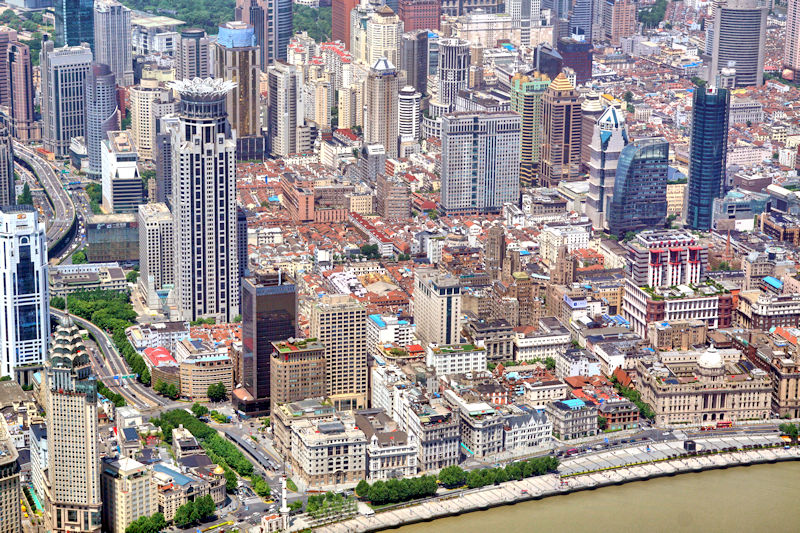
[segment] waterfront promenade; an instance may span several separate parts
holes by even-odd
[[[476,489],[449,493],[419,504],[394,509],[368,516],[364,515],[324,527],[319,530],[334,533],[375,531],[504,505],[566,493],[664,476],[728,467],[800,459],[800,450],[796,447],[784,449],[782,439],[776,434],[761,435],[722,436],[695,439],[698,455],[688,456],[682,441],[674,441],[636,445],[628,448],[591,454],[565,460],[559,467],[558,473]]]

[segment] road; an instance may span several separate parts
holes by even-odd
[[[97,377],[131,374],[131,372],[124,360],[105,332],[93,324],[75,315],[70,315],[77,324],[91,332],[101,350],[105,355],[105,362],[101,362],[101,367]],[[106,379],[104,383],[125,398],[127,402],[138,409],[146,410],[171,406],[173,402],[156,394],[151,390],[134,379],[120,380],[123,386],[113,387],[113,380]],[[65,313],[57,309],[51,308],[51,313],[60,318],[64,317]]]
[[[40,157],[30,148],[14,140],[14,155],[28,164],[34,172],[39,182],[46,190],[53,205],[54,219],[50,221],[47,231],[48,248],[52,248],[71,228],[76,215],[75,207],[69,195],[65,190],[59,177],[49,163]]]

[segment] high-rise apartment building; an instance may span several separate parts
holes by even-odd
[[[226,96],[233,88],[233,82],[208,78],[172,82],[171,87],[180,94],[180,127],[174,131],[172,141],[173,176],[172,211],[174,220],[176,301],[181,317],[186,320],[195,320],[199,317],[214,317],[223,321],[231,321],[239,309],[239,278],[236,206],[235,159],[235,142],[225,108]]]
[[[398,94],[398,124],[400,137],[412,140],[417,140],[420,136],[420,117],[421,95],[414,87],[406,86]]]
[[[55,46],[60,48],[64,46],[75,47],[85,43],[93,50],[94,46],[94,34],[93,27],[94,23],[93,0],[55,0]]]
[[[595,229],[605,228],[608,208],[614,191],[614,182],[619,158],[622,151],[629,141],[624,114],[614,106],[609,106],[599,118],[594,129],[590,146],[590,158],[588,162],[589,176],[589,189],[586,199],[586,213]]]
[[[688,208],[686,214],[686,223],[691,229],[710,230],[713,210],[713,199],[722,197],[727,190],[726,173],[729,105],[730,98],[728,89],[708,87],[694,90],[690,144],[688,191]]]
[[[119,110],[117,105],[116,82],[115,76],[109,66],[105,64],[93,63],[86,77],[85,101],[86,111],[86,130],[85,139],[89,164],[87,173],[96,179],[102,172],[102,151],[101,144],[107,137],[108,132],[120,129]]]
[[[102,527],[102,504],[100,486],[100,461],[98,441],[98,411],[97,382],[92,375],[89,356],[79,329],[70,318],[65,318],[56,328],[43,374],[42,391],[47,419],[48,467],[45,483],[45,522],[48,530],[59,533],[76,532],[89,533],[100,532]]]
[[[203,29],[197,28],[190,28],[182,30],[180,35],[176,60],[176,80],[200,78],[206,78],[211,75],[210,68],[210,40]]]
[[[618,161],[613,192],[606,217],[610,233],[623,237],[629,231],[637,232],[662,226],[667,215],[667,205],[666,192],[669,156],[669,144],[662,138],[645,138],[634,141],[623,148]]]
[[[447,114],[442,117],[441,194],[441,210],[447,214],[500,212],[505,203],[517,203],[519,199],[519,175],[521,143],[520,139],[521,119],[517,113],[506,111],[472,113],[468,112]]]
[[[268,131],[270,142],[270,151],[272,155],[277,157],[284,156],[298,152],[301,145],[297,129],[304,124],[303,110],[298,101],[302,93],[302,71],[297,66],[279,62],[268,67]]]
[[[525,186],[531,186],[536,183],[541,157],[542,129],[542,98],[550,82],[550,78],[545,75],[534,72],[531,76],[526,76],[519,73],[515,74],[511,81],[511,109],[520,115],[521,119],[520,139],[521,143],[520,182]]]
[[[23,531],[22,524],[22,513],[20,503],[23,499],[20,480],[20,473],[19,454],[10,433],[5,417],[0,417],[0,465],[0,518],[0,530],[4,533],[19,533]]]
[[[416,31],[404,33],[401,39],[400,60],[400,69],[406,72],[406,81],[408,85],[413,87],[423,95],[427,93],[428,61],[428,30],[416,30]]]
[[[152,481],[152,470],[138,461],[125,457],[103,460],[101,479],[102,499],[104,503],[103,524],[103,531],[110,533],[125,533],[126,527],[142,516],[150,516],[158,512],[158,500],[156,492],[156,486]]]
[[[0,206],[8,206],[16,204],[14,165],[14,157],[13,142],[8,128],[4,126],[0,126]]]
[[[542,99],[543,109],[542,113],[543,121],[541,163],[540,177],[542,186],[555,187],[561,181],[577,180],[580,176],[581,134],[581,110],[578,93],[562,72],[548,86]]]
[[[131,132],[139,157],[144,160],[155,160],[156,137],[159,132],[159,118],[178,112],[178,102],[173,96],[171,91],[166,88],[155,79],[143,79],[139,85],[130,88],[128,92],[130,104],[131,124]]]
[[[631,36],[636,33],[636,6],[638,5],[631,0],[605,0],[603,7],[603,23],[606,38],[610,41],[612,45],[618,46],[622,38]]]
[[[413,299],[414,322],[416,326],[416,334],[424,346],[435,344],[443,345],[456,344],[460,341],[461,321],[461,287],[457,278],[447,274],[443,274],[433,270],[416,269]]]
[[[310,330],[311,335],[324,345],[325,350],[327,394],[337,410],[352,410],[366,407],[368,396],[367,376],[366,327],[367,316],[365,308],[350,295],[330,295],[324,297],[312,307]]]
[[[48,264],[47,243],[44,224],[39,224],[37,212],[31,206],[0,206],[0,253],[2,257],[0,292],[0,303],[5,318],[0,323],[0,375],[16,378],[15,374],[27,374],[26,368],[30,370],[30,376],[21,375],[20,382],[27,383],[33,373],[41,369],[49,346],[50,321],[47,272]],[[8,169],[10,165],[6,163],[4,167]]]
[[[391,8],[385,5],[372,12],[366,23],[366,43],[367,53],[364,59],[366,64],[373,65],[382,58],[387,59],[393,65],[398,65],[401,37],[403,33],[403,22]]]
[[[441,0],[399,0],[397,12],[404,25],[404,31],[409,32],[420,30],[438,30],[440,27],[441,11]]]
[[[242,279],[241,311],[242,315],[242,349],[241,360],[238,366],[238,381],[243,387],[234,391],[233,400],[239,410],[251,416],[258,416],[269,412],[271,395],[270,361],[274,342],[284,341],[297,336],[297,288],[293,279],[279,270],[256,270],[252,276]]]
[[[9,85],[10,89],[10,114],[12,135],[22,142],[27,142],[40,140],[41,134],[39,127],[35,121],[34,107],[35,91],[33,84],[33,73],[31,56],[29,47],[21,42],[9,42],[8,51]]]
[[[713,4],[714,17],[712,58],[708,82],[713,86],[721,87],[717,80],[722,70],[728,68],[733,68],[735,72],[733,87],[763,85],[763,78],[768,7],[759,0],[716,0]],[[787,29],[790,24],[787,20]]]
[[[86,80],[92,65],[92,51],[86,46],[72,46],[55,49],[53,41],[44,41],[40,55],[41,91],[41,114],[44,125],[43,132],[44,148],[59,157],[67,156],[72,137],[85,136],[86,124],[85,92]]]
[[[287,50],[293,33],[292,29],[293,21],[292,2],[288,0],[237,0],[237,19],[253,26],[259,51],[259,64],[262,70],[266,70],[267,66],[276,61],[287,61]]]
[[[131,133],[126,129],[125,131],[109,131],[101,144],[102,172],[102,201],[104,209],[110,213],[134,213],[138,211],[138,206],[144,202],[144,193],[142,181],[137,165],[138,157]]]
[[[349,51],[351,44],[350,26],[351,16],[351,11],[359,4],[358,0],[332,0],[331,4],[332,10],[331,40],[336,41],[341,41]]]
[[[257,45],[253,26],[240,21],[221,23],[214,49],[215,77],[234,82],[236,86],[227,94],[226,107],[229,121],[236,134],[237,157],[241,160],[260,159],[264,156],[264,138],[261,133],[260,120],[260,103],[259,78],[260,74]]]
[[[137,220],[139,228],[139,257],[140,273],[138,282],[141,290],[141,294],[145,295],[150,307],[151,301],[156,300],[158,292],[166,286],[174,284],[174,258],[173,254],[174,246],[174,231],[171,213],[164,203],[151,202],[146,204],[138,205]]]
[[[398,157],[398,137],[399,133],[398,114],[399,74],[393,63],[385,58],[380,58],[372,66],[365,83],[364,112],[364,144],[380,144],[384,146],[387,156],[391,158]]]
[[[791,80],[800,79],[800,0],[787,0],[787,8],[784,43],[783,64],[784,70],[782,74],[783,77]]]
[[[131,34],[131,10],[115,0],[98,0],[94,5],[94,25],[95,61],[109,66],[115,77],[116,84],[121,87],[126,87],[134,84],[132,56]]]

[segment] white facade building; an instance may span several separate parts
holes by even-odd
[[[460,338],[461,312],[461,289],[458,279],[448,275],[442,275],[434,271],[425,271],[419,269],[415,272],[414,303],[414,316],[417,326],[416,333],[423,345],[434,343],[443,345],[459,343]]]
[[[437,375],[458,374],[479,371],[483,371],[487,369],[487,364],[486,349],[471,345],[453,344],[455,345],[443,345],[429,344],[426,349],[426,364],[436,370]]]

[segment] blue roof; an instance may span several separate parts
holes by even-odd
[[[172,477],[174,482],[181,486],[187,485],[193,482],[192,479],[160,463],[153,464],[153,469],[158,472],[166,474]]]
[[[269,202],[279,202],[280,200],[278,196],[270,196],[268,199]]]
[[[779,290],[782,289],[783,283],[779,280],[776,278],[772,276],[767,276],[763,278],[764,282]]]
[[[369,319],[376,323],[379,327],[386,327],[386,324],[379,314],[371,314],[370,316],[369,314]]]
[[[576,409],[580,409],[585,406],[585,402],[583,400],[577,399],[566,399],[568,400],[563,400],[561,401],[571,409],[575,410]]]
[[[503,43],[502,46],[506,49],[510,51],[512,51],[515,49],[513,45],[509,43]]]

